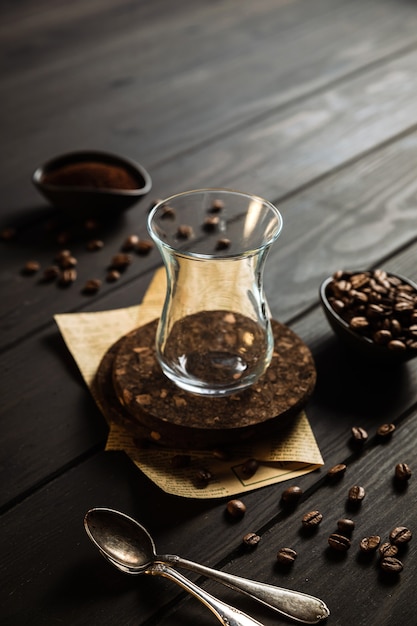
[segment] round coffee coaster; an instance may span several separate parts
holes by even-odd
[[[310,350],[292,330],[277,321],[272,321],[275,344],[274,354],[268,370],[252,387],[240,393],[222,398],[211,398],[194,395],[180,389],[163,374],[155,355],[154,343],[158,320],[154,321],[133,331],[117,342],[105,356],[97,374],[96,382],[106,403],[111,405],[110,413],[115,421],[120,420],[130,425],[136,433],[162,445],[187,448],[208,448],[263,435],[287,426],[290,418],[300,412],[313,392],[316,380],[316,370]],[[109,384],[111,368],[113,385]]]

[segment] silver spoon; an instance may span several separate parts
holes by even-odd
[[[223,602],[211,595],[165,563],[156,561],[153,541],[145,529],[137,528],[135,521],[120,513],[107,509],[91,509],[85,516],[84,523],[87,534],[103,556],[114,566],[125,573],[159,575],[175,582],[210,609],[224,626],[263,626],[260,622],[252,618],[236,608]]]
[[[85,528],[90,538],[108,560],[122,571],[132,574],[149,573],[163,573],[159,568],[169,565],[176,565],[213,579],[249,596],[254,599],[288,617],[305,624],[316,624],[328,617],[330,613],[325,603],[321,600],[309,595],[242,578],[189,561],[175,555],[157,555],[154,542],[145,528],[132,518],[120,512],[106,508],[94,508],[87,512],[84,521]],[[169,567],[167,573],[180,575]],[[152,571],[156,567],[159,571]]]

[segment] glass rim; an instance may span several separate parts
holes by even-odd
[[[154,240],[166,249],[170,250],[183,257],[201,259],[234,259],[248,257],[255,255],[262,250],[271,246],[274,241],[278,238],[282,230],[283,224],[282,214],[276,206],[269,201],[259,195],[229,188],[215,187],[208,187],[206,188],[198,188],[177,193],[157,201],[150,211],[147,220],[148,232]],[[244,198],[255,200],[259,202],[272,213],[277,219],[277,225],[272,235],[260,245],[255,247],[237,252],[227,253],[227,250],[217,250],[216,253],[207,253],[195,252],[184,249],[177,248],[160,237],[153,226],[153,222],[156,214],[160,208],[177,199],[204,193],[240,196]]]

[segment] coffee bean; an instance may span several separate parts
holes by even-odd
[[[1,239],[5,241],[9,241],[13,240],[16,236],[17,232],[15,228],[11,227],[6,227],[1,230],[0,235]]]
[[[319,511],[315,510],[314,510],[305,514],[302,518],[302,523],[303,527],[308,528],[312,528],[316,527],[322,522],[323,516]]]
[[[336,533],[332,533],[328,538],[328,543],[331,548],[340,552],[345,552],[350,549],[351,545],[350,539],[343,535]]]
[[[297,555],[296,551],[288,547],[282,547],[277,553],[276,558],[279,563],[283,565],[289,566],[292,565],[297,557]]]
[[[222,250],[226,249],[230,247],[231,243],[230,239],[226,238],[222,238],[218,240],[216,244],[216,249],[218,250]]]
[[[91,295],[97,293],[101,286],[101,280],[97,279],[89,279],[91,280],[87,280],[82,290],[83,293],[86,294]]]
[[[63,256],[59,263],[60,268],[64,270],[76,267],[77,263],[77,260],[73,255]]]
[[[139,237],[137,235],[133,234],[126,238],[122,244],[121,249],[126,252],[129,251],[133,250],[139,241]]]
[[[53,265],[44,269],[43,274],[43,281],[46,282],[50,282],[54,280],[59,276],[60,270],[58,266],[54,265]]]
[[[288,506],[293,506],[297,504],[301,497],[303,493],[302,489],[298,486],[293,485],[287,488],[281,495],[281,499],[284,504]]]
[[[367,553],[376,551],[380,544],[381,539],[380,536],[376,535],[371,535],[373,536],[364,537],[360,542],[360,546],[359,546],[361,550],[362,551]]]
[[[412,531],[404,526],[400,526],[395,528],[390,532],[389,537],[391,543],[397,546],[405,544],[412,540]]]
[[[383,557],[380,562],[380,568],[385,572],[396,574],[400,573],[403,569],[403,563],[398,559],[394,557]]]
[[[412,473],[410,468],[407,463],[400,463],[396,465],[395,470],[395,478],[401,481],[408,481],[411,477]]]
[[[59,278],[59,282],[58,280],[60,286],[65,287],[69,286],[76,281],[77,277],[77,273],[75,269],[71,268],[72,269],[67,269],[62,271]]]
[[[229,515],[233,518],[238,519],[242,518],[246,512],[246,505],[242,501],[237,499],[233,499],[228,502],[226,506],[226,510]]]
[[[206,217],[203,224],[203,229],[209,232],[216,230],[218,228],[220,221],[219,217],[215,215],[211,215],[207,217]]]
[[[242,465],[241,470],[242,474],[246,477],[250,477],[254,475],[258,469],[259,465],[258,461],[254,458],[250,458]]]
[[[243,538],[243,543],[248,547],[252,548],[256,547],[259,543],[261,539],[261,537],[255,533],[251,532],[248,532]]]
[[[109,282],[113,282],[117,281],[120,277],[120,272],[117,270],[113,269],[108,271],[106,277],[106,281]]]
[[[206,487],[212,479],[212,475],[210,471],[204,468],[200,468],[196,473],[196,480],[199,486],[204,487]]]
[[[381,558],[388,557],[393,557],[397,555],[398,551],[398,546],[394,545],[389,542],[385,542],[380,545],[379,549],[379,553],[381,557]]]
[[[408,350],[417,350],[417,341],[413,342],[413,336],[410,328],[417,318],[417,292],[413,287],[399,278],[391,275],[379,268],[373,271],[359,272],[348,272],[339,270],[333,274],[332,281],[327,285],[326,295],[331,306],[353,330],[393,352],[400,352]]]
[[[343,476],[346,471],[347,467],[345,464],[341,463],[336,465],[329,469],[327,473],[327,477],[332,480],[336,480],[341,478]]]
[[[352,519],[343,518],[338,520],[337,525],[339,532],[346,535],[347,534],[351,534],[353,531],[355,527],[355,523]]]
[[[177,230],[177,236],[181,239],[189,239],[193,234],[193,230],[191,226],[187,225],[180,225]]]
[[[368,434],[366,430],[364,428],[355,426],[351,429],[353,441],[360,443],[364,443],[368,438]]]
[[[110,268],[110,269],[123,270],[127,268],[132,262],[132,257],[130,254],[124,253],[120,253],[112,257]]]
[[[357,503],[361,502],[364,498],[366,494],[365,489],[361,486],[357,485],[353,485],[349,490],[348,494],[348,498],[349,502],[353,503]]]
[[[377,436],[382,439],[387,439],[391,437],[396,428],[394,424],[390,423],[386,423],[388,424],[383,424],[377,428]]]
[[[40,264],[36,261],[33,260],[26,262],[23,268],[22,273],[26,275],[32,275],[38,272],[40,268]]]
[[[57,253],[55,257],[55,261],[60,265],[61,265],[61,262],[66,258],[72,256],[72,254],[70,250],[68,249],[62,249]]]
[[[98,239],[94,239],[89,241],[86,246],[88,251],[97,251],[101,250],[104,246],[104,242],[103,241]]]
[[[160,215],[161,219],[174,219],[176,215],[175,209],[172,207],[168,205],[162,205]],[[159,201],[158,199],[151,208],[156,205]]]
[[[140,239],[135,246],[135,252],[140,255],[144,256],[151,252],[154,246],[154,244],[151,240],[147,239]]]
[[[210,212],[215,213],[220,212],[224,207],[224,203],[223,201],[219,199],[215,199],[212,204],[209,210]]]

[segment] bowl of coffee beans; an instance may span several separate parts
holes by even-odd
[[[41,194],[56,207],[64,211],[73,217],[86,217],[97,216],[102,218],[115,217],[138,202],[151,190],[152,184],[151,177],[142,165],[129,159],[111,153],[98,151],[78,151],[57,156],[35,170],[32,177],[32,182]]]
[[[344,344],[365,356],[381,362],[396,363],[404,362],[417,356],[417,285],[407,278],[380,269],[365,271],[337,271],[322,282],[319,293],[324,312],[331,327]]]

